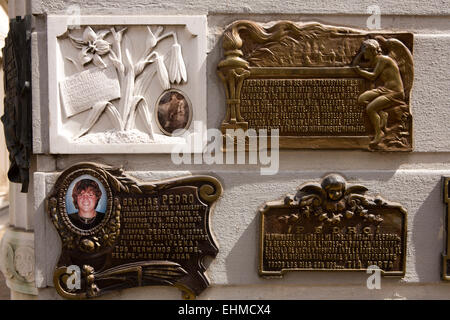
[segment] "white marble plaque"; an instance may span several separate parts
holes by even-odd
[[[188,152],[201,152],[206,142],[206,16],[81,16],[78,27],[69,26],[72,20],[70,16],[48,16],[49,112],[51,125],[49,129],[50,153],[172,153],[182,149]],[[158,113],[158,106],[164,102],[168,107],[164,114]]]

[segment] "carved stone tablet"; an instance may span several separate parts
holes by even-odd
[[[308,148],[319,149],[328,148],[394,151],[412,151],[412,119],[409,100],[413,79],[413,64],[412,55],[413,35],[409,33],[376,33],[340,27],[328,26],[317,23],[302,24],[284,21],[269,27],[250,21],[237,21],[226,29],[223,37],[224,59],[218,64],[218,73],[224,84],[227,101],[227,112],[221,128],[225,135],[227,129],[279,130],[280,148]]]
[[[322,179],[321,184],[313,183],[307,184],[300,188],[295,196],[287,196],[284,200],[269,202],[260,210],[261,222],[259,275],[268,277],[281,276],[287,271],[362,271],[374,265],[380,268],[383,275],[390,276],[401,276],[405,275],[407,212],[401,205],[388,202],[378,196],[376,198],[365,195],[367,189],[360,185],[348,185],[343,177],[337,174],[330,174]]]
[[[204,273],[206,269],[202,261],[205,256],[215,257],[219,251],[209,227],[210,208],[221,194],[222,188],[218,180],[210,176],[191,176],[171,179],[150,183],[142,183],[124,174],[121,170],[90,163],[81,163],[68,169],[61,174],[48,201],[49,214],[62,240],[62,251],[54,277],[55,288],[61,296],[71,299],[89,298],[99,296],[108,291],[138,286],[157,285],[170,285],[180,288],[185,294],[185,298],[193,298],[207,288],[209,283]],[[80,276],[77,287],[76,277],[72,274],[78,268]]]
[[[176,148],[185,152],[199,152],[206,144],[206,89],[206,16],[76,16],[49,16],[47,20],[47,31],[49,63],[49,116],[51,125],[49,129],[50,153],[171,153]],[[169,96],[175,91],[184,97],[171,102],[171,108],[164,123],[160,124],[160,97]],[[193,147],[191,138],[194,134],[198,139]]]
[[[449,221],[450,213],[450,177],[443,177],[442,181],[443,181],[444,202],[446,205],[445,219],[446,223],[446,252],[442,256],[442,279],[450,282],[450,258],[449,254],[450,246],[450,238],[449,234],[450,228],[450,219]]]
[[[119,80],[115,68],[111,66],[106,68],[94,68],[86,70],[71,76],[60,82],[61,96],[65,113],[69,117],[87,110],[99,101],[108,101],[120,98],[120,89]]]

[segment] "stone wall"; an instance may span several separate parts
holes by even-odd
[[[326,24],[365,29],[368,17],[366,1],[317,1],[277,2],[261,0],[257,1],[167,1],[163,3],[141,0],[122,1],[118,0],[80,1],[47,0],[33,1],[25,8],[35,16],[35,28],[33,32],[33,99],[34,153],[30,194],[23,196],[15,193],[11,208],[11,225],[17,228],[34,229],[36,285],[39,289],[38,298],[55,299],[59,297],[52,287],[52,275],[60,250],[60,241],[45,210],[45,199],[56,181],[57,173],[80,161],[92,161],[114,166],[122,166],[129,174],[146,181],[188,174],[212,174],[222,182],[225,191],[215,207],[212,217],[211,227],[219,246],[219,255],[209,263],[207,272],[212,284],[198,299],[447,299],[450,292],[450,286],[441,280],[441,260],[446,238],[441,176],[450,176],[450,111],[448,66],[450,62],[448,51],[450,47],[449,3],[445,1],[386,1],[378,4],[381,10],[381,28],[385,30],[413,32],[414,36],[414,54],[415,76],[411,99],[411,106],[414,122],[414,151],[410,153],[392,153],[334,150],[280,150],[279,172],[272,176],[262,176],[258,165],[174,165],[169,154],[128,154],[48,155],[48,116],[47,67],[49,63],[46,47],[46,15],[65,14],[69,5],[80,5],[82,15],[167,15],[206,15],[208,27],[207,86],[207,128],[219,128],[225,114],[225,96],[222,85],[216,73],[217,64],[222,59],[221,35],[227,25],[238,19],[246,19],[262,22],[285,20],[304,22],[317,21]],[[337,172],[345,176],[348,181],[366,186],[373,195],[379,194],[392,201],[400,203],[408,210],[407,258],[406,275],[401,279],[382,278],[380,290],[369,290],[366,286],[367,274],[338,272],[288,272],[283,279],[263,279],[258,276],[259,209],[265,202],[282,198],[305,182],[319,181],[326,173]],[[180,299],[180,294],[176,289],[161,287],[146,287],[123,290],[104,297],[116,299]]]

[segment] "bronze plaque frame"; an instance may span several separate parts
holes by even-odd
[[[450,267],[450,258],[449,254],[450,246],[450,237],[449,233],[450,229],[450,177],[442,177],[443,189],[443,200],[446,208],[444,215],[445,226],[446,234],[446,238],[445,253],[442,254],[442,279],[446,281],[450,281],[450,273],[449,275]]]
[[[267,278],[279,278],[289,271],[336,271],[357,272],[366,271],[368,266],[364,265],[365,261],[350,264],[347,260],[342,267],[342,261],[337,262],[322,260],[315,258],[305,262],[291,260],[290,264],[298,263],[293,267],[268,267],[269,263],[264,254],[270,253],[265,242],[285,238],[294,243],[306,243],[305,239],[312,239],[316,241],[316,234],[323,235],[323,238],[335,243],[331,246],[335,248],[340,246],[339,242],[345,237],[344,232],[354,231],[355,237],[359,235],[354,242],[361,241],[371,241],[376,238],[378,232],[385,230],[396,231],[398,245],[389,252],[397,253],[397,262],[393,263],[393,268],[378,265],[383,276],[392,277],[404,277],[406,270],[407,211],[400,204],[387,201],[379,196],[373,197],[365,195],[367,189],[360,185],[348,185],[342,176],[335,174],[331,174],[323,178],[321,184],[311,183],[303,185],[294,196],[287,195],[284,199],[268,202],[260,209],[259,268],[259,276]],[[339,184],[343,186],[342,197],[336,201],[330,200],[326,195],[328,186]],[[294,246],[298,252],[306,252],[308,248],[300,246]],[[281,259],[271,262],[275,264],[287,264],[286,260]],[[367,230],[374,235],[370,238],[363,233]],[[277,230],[278,234],[274,233],[270,234],[267,230]],[[309,266],[303,267],[298,267],[302,263]],[[384,223],[390,225],[379,228]],[[345,267],[348,262],[351,267]],[[317,227],[321,231],[317,234]]]
[[[364,89],[357,98],[368,92],[376,84],[377,89],[384,90],[383,86],[362,76],[367,70],[360,71],[357,61],[363,54],[363,41],[369,39],[378,42],[386,58],[396,62],[404,84],[404,99],[389,102],[377,113],[382,119],[378,126],[381,131],[377,135],[367,111],[363,122],[366,129],[365,134],[353,135],[326,134],[312,135],[305,134],[289,135],[279,134],[279,147],[286,149],[360,149],[372,151],[413,151],[413,126],[410,108],[410,93],[414,76],[412,55],[413,37],[412,33],[370,32],[348,28],[323,25],[319,23],[309,23],[303,24],[286,21],[281,21],[268,28],[254,21],[240,20],[233,23],[225,30],[223,38],[224,59],[218,64],[218,74],[224,85],[226,97],[226,114],[221,126],[224,137],[224,150],[228,129],[241,129],[245,131],[252,128],[241,112],[243,87],[246,80],[256,79],[294,80],[305,79],[315,80],[326,79],[364,79]],[[359,52],[348,52],[342,58],[342,62],[324,63],[306,62],[295,55],[294,50],[298,49],[301,42],[316,41],[318,39],[329,46],[334,39],[357,42],[361,47]],[[322,53],[314,49],[311,55]],[[252,113],[257,113],[256,108]],[[373,141],[369,136],[374,136]]]
[[[62,251],[54,276],[55,289],[63,297],[69,299],[81,299],[97,297],[114,290],[146,285],[170,285],[182,290],[184,299],[193,299],[208,287],[209,281],[205,273],[206,267],[202,260],[207,256],[215,257],[219,251],[210,228],[210,214],[215,202],[222,193],[222,186],[215,177],[203,175],[174,178],[149,183],[145,183],[125,174],[123,170],[94,163],[79,163],[62,172],[48,198],[47,207],[50,217],[62,240]],[[106,195],[96,196],[95,212],[99,219],[94,218],[94,224],[90,225],[77,222],[83,218],[69,218],[67,199],[73,195],[68,190],[80,189],[74,181],[93,180],[98,189],[104,188]],[[70,266],[78,266],[81,271],[80,288],[70,288],[67,281],[72,275]],[[97,212],[102,200],[104,204],[105,212]],[[81,203],[73,199],[74,206]]]

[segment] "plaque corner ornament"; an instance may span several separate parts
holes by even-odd
[[[413,151],[412,116],[410,110],[410,96],[414,75],[412,49],[414,36],[410,33],[378,33],[342,27],[329,26],[314,22],[301,24],[288,21],[282,21],[269,26],[254,21],[238,20],[227,27],[223,36],[224,59],[218,63],[217,72],[224,85],[226,97],[226,114],[221,126],[224,136],[227,129],[260,130],[279,129],[280,148],[345,149],[362,149],[370,151]]]
[[[325,176],[319,183],[308,183],[301,186],[295,195],[288,195],[277,201],[267,202],[260,212],[261,225],[260,244],[259,275],[266,278],[281,277],[288,271],[364,271],[370,266],[376,265],[384,276],[404,277],[406,268],[407,211],[401,204],[388,201],[379,196],[374,197],[366,195],[367,188],[358,184],[350,184],[341,175],[333,173]]]
[[[151,285],[170,285],[182,290],[184,299],[193,299],[209,286],[209,282],[205,274],[206,268],[203,262],[205,256],[216,256],[219,251],[209,226],[210,212],[214,203],[222,193],[222,187],[219,181],[211,176],[193,176],[174,178],[149,183],[140,181],[126,174],[123,170],[94,163],[79,163],[62,172],[56,183],[52,194],[48,197],[47,204],[48,213],[62,240],[62,252],[53,278],[56,290],[63,297],[69,299],[81,299],[97,297],[112,290]],[[73,265],[79,270],[79,286],[73,284]]]

